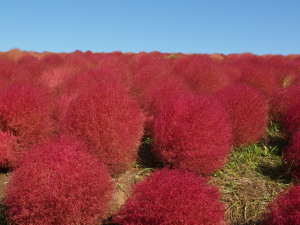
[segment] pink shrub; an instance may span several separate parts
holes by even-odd
[[[61,66],[64,64],[64,60],[63,56],[59,54],[51,53],[52,54],[47,54],[43,56],[40,60],[40,62],[44,69],[45,68],[51,68]]]
[[[76,52],[68,54],[65,57],[64,68],[65,68],[71,72],[73,74],[81,74],[93,68],[96,63],[94,60],[91,60],[86,56],[82,53]]]
[[[284,150],[283,162],[284,162],[288,163],[291,168],[291,171],[293,175],[295,178],[296,179],[300,180],[300,130],[298,129],[292,136],[292,137],[289,144]]]
[[[14,136],[16,140],[17,144],[13,150],[16,157],[23,152],[27,150],[30,146],[39,142],[45,139],[54,132],[55,125],[51,117],[51,111],[52,109],[51,100],[48,95],[46,90],[33,84],[17,82],[10,85],[0,91],[0,130],[10,136]]]
[[[132,67],[133,74],[135,74],[139,71],[145,67],[149,66],[153,66],[160,67],[160,66],[164,67],[168,61],[166,58],[164,58],[162,54],[157,55],[155,54],[141,52],[139,53],[134,55],[132,64],[131,65],[131,69]]]
[[[194,96],[190,94],[185,94],[180,96],[176,96],[166,103],[161,109],[155,119],[154,126],[154,152],[163,163],[178,168],[187,169],[202,174],[210,174],[216,169],[220,168],[227,161],[227,157],[231,149],[232,141],[232,131],[230,122],[226,112],[222,105],[210,96]]]
[[[68,79],[72,76],[71,75],[68,69],[64,67],[54,67],[43,72],[40,79],[40,82],[46,86],[48,86],[53,92],[57,89],[61,88],[61,86],[63,86],[67,79]]]
[[[159,110],[165,103],[167,101],[175,95],[189,92],[190,90],[187,85],[185,85],[181,79],[177,77],[173,76],[170,76],[163,78],[156,81],[149,87],[146,93],[145,98],[146,100],[143,105],[145,109],[145,110],[151,112],[152,115],[156,115]]]
[[[28,76],[29,71],[28,71],[14,61],[4,58],[6,57],[0,56],[0,77],[1,85],[0,87],[3,86],[10,84],[10,83],[20,79]]]
[[[67,110],[64,122],[65,129],[87,143],[90,151],[95,154],[107,164],[112,174],[119,173],[127,168],[135,161],[140,140],[143,134],[143,116],[137,104],[128,94],[126,90],[123,86],[117,84],[112,81],[106,80],[106,81],[95,83],[95,85],[84,91],[71,101]]]
[[[156,82],[155,82],[150,86],[145,94],[144,102],[140,103],[146,112],[148,116],[148,119],[145,125],[145,129],[150,135],[153,131],[153,124],[158,113],[160,108],[164,106],[164,105],[169,99],[179,95],[187,93],[192,91],[185,85],[182,80],[177,77],[171,76],[157,80]]]
[[[243,145],[247,145],[252,142],[256,142],[265,137],[267,128],[268,118],[268,113],[267,100],[265,96],[253,87],[241,84],[234,84],[223,89],[217,92],[216,96],[220,101],[224,105],[228,112],[232,123],[234,142],[235,146]]]
[[[27,70],[30,75],[31,78],[34,79],[38,78],[41,74],[43,70],[42,66],[39,61],[39,59],[33,56],[29,55],[24,55],[26,56],[23,56],[17,60],[17,65],[21,66],[22,67],[26,70]]]
[[[228,76],[223,71],[221,66],[206,55],[189,55],[182,57],[175,61],[174,68],[174,72],[180,77],[185,80],[190,87],[198,94],[209,93],[213,93],[226,86],[230,84],[230,80]]]
[[[104,57],[100,60],[98,62],[95,68],[95,69],[99,74],[104,75],[116,80],[116,82],[118,82],[123,85],[127,88],[129,89],[131,87],[132,83],[132,76],[131,71],[129,66],[124,60],[122,57],[118,56],[109,55],[109,56]]]
[[[0,167],[2,168],[6,168],[10,167],[12,162],[16,161],[15,154],[14,149],[15,151],[16,139],[13,135],[10,135],[7,133],[0,131]]]
[[[300,128],[300,99],[296,98],[297,99],[293,99],[293,102],[290,107],[287,108],[286,114],[280,122],[281,122],[283,129],[288,135],[292,135],[294,132]]]
[[[133,78],[133,83],[130,92],[131,95],[140,102],[141,106],[146,100],[146,97],[148,89],[152,86],[159,80],[163,79],[170,76],[171,74],[171,65],[165,60],[161,60],[157,62],[152,62],[152,64],[147,64],[139,67],[141,67],[136,72]]]
[[[270,114],[271,118],[275,121],[280,121],[286,116],[289,109],[289,108],[293,106],[297,100],[298,99],[300,99],[300,86],[298,85],[296,86],[292,86],[282,89],[275,94],[271,99],[270,102]]]
[[[255,63],[250,61],[238,61],[235,65],[241,68],[242,73],[241,76],[240,81],[244,83],[255,87],[264,93],[267,97],[271,97],[278,89],[282,87],[281,84],[281,78],[277,76],[276,70],[269,64],[262,61],[256,62]]]
[[[229,81],[229,83],[233,83],[237,81],[241,78],[241,69],[228,62],[226,62],[226,59],[224,63],[223,61],[220,65],[222,68],[223,73],[228,77]]]
[[[109,209],[109,203],[112,197],[112,182],[107,170],[101,162],[87,152],[84,145],[72,138],[63,137],[61,138],[48,141],[24,155],[19,168],[13,172],[8,186],[6,192],[5,204],[7,208],[8,219],[15,224],[35,224],[39,225],[50,224],[95,224],[106,217]]]
[[[290,188],[279,196],[274,200],[270,203],[268,207],[269,213],[265,215],[265,219],[263,223],[263,224],[268,225],[299,225],[300,223],[300,186],[298,185]]]
[[[182,225],[187,224],[191,225],[206,224],[213,224],[215,225],[224,224],[224,208],[223,204],[219,202],[219,193],[217,189],[207,184],[204,178],[196,176],[192,173],[173,170],[169,170],[163,169],[152,174],[145,180],[135,185],[131,196],[117,215],[115,221],[116,223],[124,225],[148,225],[152,224],[159,225]]]

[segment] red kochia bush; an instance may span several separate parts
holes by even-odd
[[[300,99],[300,86],[298,85],[296,86],[292,86],[285,88],[284,88],[279,91],[271,98],[270,105],[270,115],[273,120],[280,122],[286,115],[290,107],[296,102]]]
[[[1,80],[0,87],[6,85],[13,81],[18,79],[21,77],[27,77],[29,71],[28,71],[25,69],[20,65],[14,61],[12,60],[10,60],[2,56],[0,56],[0,82]]]
[[[288,107],[286,114],[280,122],[281,122],[283,129],[288,135],[292,135],[294,132],[300,128],[300,99],[296,98],[298,99],[294,99],[293,102],[290,107]]]
[[[187,224],[191,225],[206,224],[212,224],[216,225],[220,224],[224,224],[224,208],[223,204],[219,202],[219,193],[217,189],[207,184],[205,178],[196,176],[192,173],[180,171],[163,169],[152,174],[145,180],[135,185],[131,196],[127,201],[116,217],[115,222],[124,225],[183,225]]]
[[[246,61],[238,61],[234,64],[238,67],[241,68],[241,76],[240,81],[246,84],[251,85],[257,88],[263,92],[267,97],[271,97],[278,89],[282,87],[281,84],[281,79],[276,72],[276,70],[269,64],[261,60],[256,62]]]
[[[155,119],[160,108],[171,98],[177,95],[183,94],[184,93],[191,92],[191,91],[182,81],[182,80],[177,77],[171,76],[158,80],[151,85],[145,93],[144,101],[140,103],[146,112],[148,117],[147,118],[145,125],[145,132],[148,134],[152,134],[153,130],[153,127]]]
[[[286,191],[269,204],[268,209],[269,207],[269,213],[265,215],[265,220],[262,224],[269,225],[299,225],[300,223],[300,186],[298,185],[293,187]]]
[[[51,116],[51,100],[48,95],[46,90],[34,84],[23,82],[18,82],[10,85],[0,91],[0,130],[3,132],[15,137],[17,144],[12,150],[17,159],[19,154],[25,151],[33,144],[35,144],[47,138],[54,132],[54,125]]]
[[[183,78],[192,89],[197,93],[203,94],[208,93],[214,93],[224,87],[230,84],[231,80],[223,70],[223,69],[218,63],[214,61],[206,55],[189,55],[176,59],[174,65],[174,71],[179,77]]]
[[[111,179],[107,170],[101,162],[84,150],[84,145],[72,138],[63,137],[61,138],[48,141],[40,146],[24,155],[19,168],[13,172],[6,192],[7,196],[5,200],[5,204],[7,208],[8,219],[15,224],[35,224],[39,225],[50,224],[95,224],[107,216],[109,205],[112,195],[112,184]]]
[[[253,87],[241,84],[236,84],[227,87],[219,91],[216,96],[220,101],[226,108],[229,114],[232,124],[234,140],[234,145],[237,146],[242,144],[247,145],[252,142],[256,142],[265,136],[267,127],[268,117],[267,99],[262,93]]]
[[[11,163],[15,161],[16,159],[15,160],[14,148],[16,144],[16,139],[14,136],[4,132],[0,131],[0,167],[2,168],[6,168],[11,166]]]
[[[95,69],[99,74],[105,74],[105,75],[115,79],[117,83],[118,82],[122,84],[127,88],[129,89],[131,87],[132,83],[132,78],[131,74],[130,67],[126,61],[125,62],[124,56],[111,55],[107,55],[100,60],[99,60]]]
[[[155,119],[154,128],[154,152],[163,163],[179,168],[186,169],[203,174],[210,174],[216,169],[220,168],[226,161],[232,145],[232,132],[230,123],[226,112],[222,105],[210,96],[196,96],[189,94],[182,94],[184,95],[174,97],[163,106]]]
[[[300,130],[298,129],[292,136],[292,137],[289,144],[284,150],[284,152],[283,161],[288,163],[290,165],[292,174],[293,174],[296,179],[300,180]]]
[[[107,164],[112,174],[118,173],[126,169],[131,163],[135,161],[140,140],[143,134],[143,115],[137,104],[128,94],[126,90],[123,86],[117,84],[112,81],[106,80],[106,81],[96,83],[94,87],[91,86],[88,90],[82,92],[78,97],[71,101],[66,113],[64,122],[66,130],[72,134],[76,135],[80,139],[86,142],[90,151],[95,154]]]

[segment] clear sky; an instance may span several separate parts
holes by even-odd
[[[81,1],[75,0],[0,0],[0,51],[7,51],[13,48],[30,51],[72,52],[76,50],[99,52],[110,52],[114,51],[131,52],[149,51],[196,53],[225,53],[223,54],[250,52],[256,54],[300,54],[300,0],[294,0],[147,0],[85,0]]]

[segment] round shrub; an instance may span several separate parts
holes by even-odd
[[[269,212],[265,215],[265,219],[263,223],[263,224],[268,225],[291,225],[291,224],[295,225],[299,225],[300,223],[300,186],[299,185],[295,186],[294,186],[286,191],[270,203],[268,207]]]
[[[127,168],[136,160],[138,147],[143,133],[143,115],[137,104],[128,94],[123,86],[117,84],[112,81],[107,80],[102,82],[99,82],[82,92],[70,102],[63,123],[66,130],[87,144],[90,152],[95,154],[106,163],[111,173],[116,174],[122,172]]]
[[[106,55],[100,60],[99,60],[95,68],[96,71],[100,74],[105,74],[105,76],[109,76],[110,78],[114,78],[115,80],[129,89],[131,87],[132,83],[132,77],[130,67],[126,61],[125,62],[124,56],[120,55],[121,56],[115,55]]]
[[[230,122],[226,112],[222,105],[212,97],[208,96],[196,96],[189,94],[182,94],[184,95],[174,97],[163,106],[155,119],[154,126],[154,152],[161,161],[165,164],[173,166],[177,168],[187,169],[202,174],[209,174],[220,167],[227,161],[227,157],[232,147],[232,131]]]
[[[171,76],[161,79],[158,80],[151,85],[146,92],[144,102],[141,103],[142,105],[147,114],[147,120],[145,124],[145,131],[152,135],[153,132],[153,124],[159,110],[169,99],[175,96],[180,95],[184,93],[191,92],[191,91],[182,81],[182,80],[177,77]]]
[[[23,56],[17,60],[17,64],[23,68],[25,70],[27,70],[30,75],[31,76],[27,78],[35,79],[39,77],[42,73],[43,69],[42,65],[40,63],[38,58],[34,56],[30,55],[25,55]]]
[[[55,127],[51,116],[52,108],[51,100],[46,90],[32,83],[22,82],[17,82],[8,86],[0,91],[0,130],[3,132],[15,137],[17,143],[13,150],[17,160],[21,153],[29,149],[32,145],[44,140],[54,133]],[[13,165],[15,162],[11,162]]]
[[[243,83],[253,86],[257,88],[261,91],[268,97],[272,97],[272,95],[278,91],[278,89],[282,87],[281,84],[281,79],[276,72],[276,70],[269,64],[265,62],[261,59],[258,59],[258,61],[245,61],[239,60],[234,64],[240,68],[241,68],[241,76],[240,81]]]
[[[241,84],[234,84],[223,89],[217,92],[216,96],[220,101],[224,105],[228,112],[232,123],[234,143],[235,146],[243,145],[247,145],[252,142],[256,142],[265,137],[267,128],[268,118],[268,111],[267,100],[265,96],[256,89],[250,86],[245,85]]]
[[[223,68],[216,62],[213,61],[209,56],[205,55],[186,55],[175,60],[174,67],[174,72],[180,77],[187,82],[187,83],[197,94],[201,94],[214,93],[224,87],[230,84],[231,81],[227,74],[223,72]]]
[[[26,70],[25,68],[14,61],[9,59],[2,56],[0,56],[0,78],[1,84],[0,82],[0,87],[3,86],[7,85],[21,78],[26,78],[30,72],[31,71]]]
[[[294,99],[292,104],[288,108],[286,112],[286,114],[281,121],[280,121],[283,128],[283,129],[287,135],[291,136],[294,132],[300,128],[300,99]]]
[[[284,162],[288,163],[291,168],[291,171],[293,175],[295,178],[296,179],[300,180],[300,130],[298,129],[292,136],[292,137],[288,146],[284,149],[283,162]]]
[[[147,101],[147,92],[150,87],[154,86],[156,82],[160,80],[170,76],[171,72],[170,65],[166,62],[168,61],[163,61],[163,62],[145,65],[139,69],[136,73],[133,78],[133,82],[132,87],[130,91],[130,94],[136,99],[137,99],[140,104],[143,105],[143,103]]]
[[[224,224],[224,208],[223,204],[219,202],[219,193],[217,189],[207,184],[204,178],[195,176],[194,174],[187,172],[163,169],[152,174],[145,180],[135,185],[131,196],[120,211],[116,216],[115,222],[124,225],[148,225],[152,224],[161,225],[182,225],[187,224],[191,225],[206,224]]]
[[[300,86],[298,85],[296,86],[292,86],[285,88],[284,88],[279,91],[271,98],[270,103],[270,116],[272,120],[279,122],[286,116],[289,109],[291,107],[295,104],[300,97]]]
[[[13,136],[7,133],[0,131],[0,167],[3,168],[7,168],[11,167],[12,162],[16,161],[15,157],[15,153],[14,151],[16,143],[16,138]]]
[[[95,224],[106,217],[109,209],[109,204],[112,197],[113,184],[106,167],[96,158],[84,150],[85,146],[81,143],[69,137],[63,137],[61,138],[47,141],[38,147],[25,154],[20,163],[20,167],[12,173],[9,184],[6,191],[5,205],[7,209],[8,220],[12,221],[15,224],[35,224],[39,225],[50,224]]]

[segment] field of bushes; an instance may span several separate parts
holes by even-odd
[[[99,53],[76,51],[72,53],[27,52],[15,49],[0,53],[0,224],[95,224],[118,225],[170,225],[279,224],[300,225],[300,55],[268,55],[258,56],[250,53],[225,55],[221,54],[172,54],[156,52],[126,53],[119,52]]]

